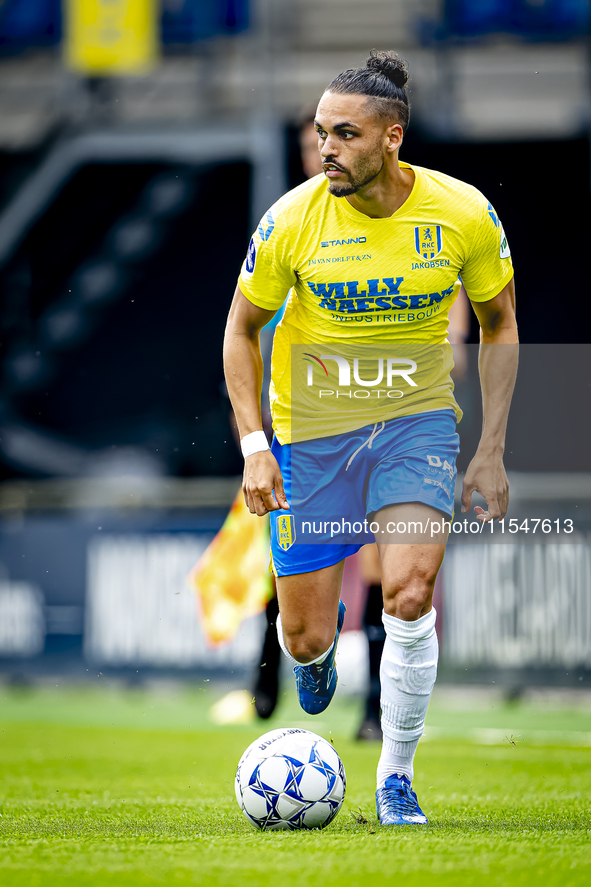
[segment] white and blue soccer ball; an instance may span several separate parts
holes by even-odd
[[[247,819],[258,828],[269,830],[321,829],[328,825],[338,813],[343,803],[346,787],[346,775],[341,759],[331,744],[317,734],[298,728],[284,728],[271,731],[263,735],[247,748],[238,765],[235,783],[236,798]]]

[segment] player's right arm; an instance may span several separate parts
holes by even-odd
[[[250,433],[263,430],[261,411],[261,397],[263,374],[263,365],[259,341],[260,331],[272,318],[277,311],[263,309],[249,301],[237,286],[227,321],[223,349],[225,377],[229,395],[236,418],[241,439]],[[271,511],[289,508],[283,489],[283,481],[278,464],[272,452],[268,449],[246,457],[243,478],[243,493],[250,512],[261,516]]]
[[[493,207],[480,194],[480,216],[476,224],[471,250],[462,270],[462,280],[481,327],[481,345],[479,361],[483,408],[483,428],[477,451],[466,472],[462,494],[462,510],[465,514],[471,507],[472,494],[475,490],[484,497],[487,503],[487,512],[478,506],[474,509],[482,522],[504,518],[509,504],[509,486],[503,462],[507,421],[516,376],[518,359],[518,338],[515,311],[515,294],[510,250],[500,221]]]

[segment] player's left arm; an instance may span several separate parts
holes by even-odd
[[[476,491],[483,496],[487,504],[487,512],[477,506],[475,510],[479,520],[486,522],[504,517],[508,509],[509,499],[509,485],[503,461],[507,421],[518,367],[518,336],[515,312],[515,291],[513,277],[497,295],[488,301],[473,301],[472,305],[479,321],[481,330],[480,335],[479,369],[483,404],[483,427],[478,449],[468,468],[464,480],[462,495],[462,512],[467,512],[471,506],[472,493]]]

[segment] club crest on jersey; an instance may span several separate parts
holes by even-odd
[[[282,550],[287,551],[293,544],[295,540],[295,527],[294,516],[290,514],[285,515],[283,514],[278,516],[276,521],[277,539],[279,546]]]
[[[418,255],[427,260],[432,260],[441,252],[442,246],[442,239],[441,226],[437,225],[424,225],[415,227],[415,247]]]
[[[274,230],[274,220],[270,209],[261,220],[258,226],[257,231],[262,241],[264,242],[269,240]]]

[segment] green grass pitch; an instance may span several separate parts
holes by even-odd
[[[359,714],[358,703],[340,698],[318,721],[299,712],[290,686],[278,714],[270,722],[223,728],[210,724],[206,715],[214,696],[207,682],[191,689],[125,689],[103,686],[94,687],[55,686],[16,692],[0,686],[0,883],[5,887],[189,884],[245,886],[256,885],[355,887],[359,885],[498,885],[582,885],[591,884],[591,713],[562,705],[554,709],[532,703],[506,705],[488,695],[449,696],[443,688],[433,697],[426,736],[417,753],[415,786],[431,825],[382,830],[376,823],[373,796],[378,745],[351,741]],[[246,823],[235,802],[233,780],[237,762],[246,745],[269,728],[298,723],[332,738],[346,766],[348,782],[345,805],[334,823],[323,832],[259,833]]]

